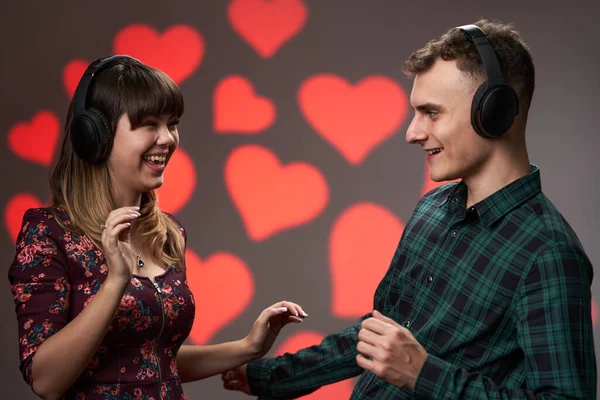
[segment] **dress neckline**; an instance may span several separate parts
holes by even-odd
[[[151,277],[132,273],[132,278],[134,277],[140,279],[147,279],[151,281],[156,281],[157,278],[163,278],[173,269],[172,265],[169,264],[163,273]]]

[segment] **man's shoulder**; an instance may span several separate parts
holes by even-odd
[[[520,220],[534,239],[526,242],[530,245],[536,243],[536,251],[532,252],[535,264],[543,267],[547,276],[558,273],[584,280],[589,283],[592,279],[593,273],[591,262],[575,231],[557,207],[547,198],[547,197],[541,192],[522,209],[523,215],[528,215]],[[556,267],[561,264],[561,268]]]
[[[546,239],[562,245],[579,247],[581,245],[575,231],[563,215],[544,193],[540,192],[533,200],[528,203],[525,212],[537,221],[540,225],[541,233]]]

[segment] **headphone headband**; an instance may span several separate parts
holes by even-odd
[[[505,82],[497,56],[492,46],[484,32],[477,26],[472,24],[456,27],[465,33],[465,37],[474,45],[481,57],[486,73],[487,79],[490,84],[504,84]]]
[[[473,24],[456,27],[464,33],[465,39],[474,45],[481,58],[487,79],[476,91],[472,101],[471,112],[471,122],[474,129],[479,135],[485,138],[496,138],[505,134],[510,128],[518,112],[518,98],[515,91],[504,79],[499,61],[492,45],[483,31],[477,26]]]
[[[79,113],[85,109],[88,91],[94,76],[103,70],[113,61],[121,59],[131,59],[136,61],[140,61],[126,55],[113,55],[110,56],[99,58],[93,61],[87,68],[79,82],[73,97],[73,110],[75,114]]]
[[[121,59],[139,61],[126,55],[114,55],[94,60],[87,68],[79,82],[74,94],[72,102],[73,111],[73,115],[70,127],[70,135],[73,148],[78,157],[87,162],[96,163],[103,161],[108,157],[112,148],[113,140],[113,129],[109,120],[98,108],[92,107],[87,108],[86,101],[88,96],[88,92],[94,77],[113,62]]]

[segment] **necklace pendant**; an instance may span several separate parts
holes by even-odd
[[[143,268],[145,264],[144,265],[144,261],[141,259],[142,258],[138,256],[137,259],[138,268]]]

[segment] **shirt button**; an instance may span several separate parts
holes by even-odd
[[[427,279],[427,280],[430,284],[433,280],[432,276],[428,276]]]
[[[451,232],[451,234],[454,238],[455,237],[458,235],[458,231],[455,230]]]
[[[410,320],[407,320],[405,323],[405,327],[408,328],[412,325],[411,324]]]
[[[453,198],[452,201],[454,203],[458,203],[459,199],[458,201],[458,198]]]

